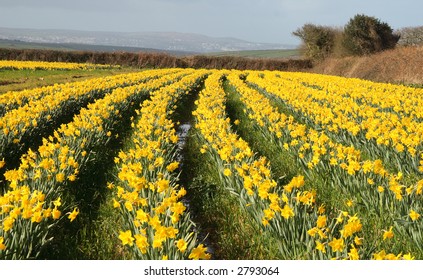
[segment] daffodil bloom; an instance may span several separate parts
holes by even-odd
[[[51,217],[52,215],[52,209],[50,208],[48,208],[44,210],[43,213],[43,217],[46,218],[46,219]]]
[[[385,250],[381,250],[380,252],[376,253],[373,254],[373,259],[376,260],[384,260],[386,256],[386,254]]]
[[[69,220],[72,222],[73,222],[79,213],[79,209],[75,208],[74,209],[68,216]]]
[[[354,239],[354,243],[357,245],[362,245],[362,239],[364,238],[359,238],[357,235]]]
[[[163,157],[159,157],[155,159],[154,165],[155,167],[159,167],[159,166],[163,165],[164,161],[164,158]]]
[[[68,180],[72,182],[76,180],[76,175],[72,174],[68,176]]]
[[[281,211],[281,215],[286,219],[290,219],[288,218],[293,217],[295,216],[294,212],[291,207],[287,204],[286,203],[284,207]]]
[[[223,172],[224,175],[228,177],[231,176],[232,173],[230,169],[229,168],[225,168]]]
[[[57,205],[52,211],[52,215],[53,219],[57,220],[58,219],[59,219],[61,215],[61,211],[57,209]]]
[[[115,199],[113,199],[113,207],[115,208],[119,208],[120,207],[120,203]]]
[[[173,213],[180,215],[183,214],[186,209],[185,205],[181,202],[178,202],[174,204],[170,209]]]
[[[318,228],[322,228],[326,226],[327,219],[325,215],[321,216],[319,216],[317,220],[317,226]]]
[[[318,214],[323,215],[321,214],[325,213],[326,210],[324,205],[320,205],[318,208]]]
[[[409,252],[408,254],[404,254],[403,257],[404,260],[414,260],[415,259]]]
[[[0,237],[0,251],[7,249],[6,248],[5,244],[4,243],[4,238],[2,237]]]
[[[359,256],[357,248],[353,247],[355,246],[353,244],[352,247],[348,253],[348,255],[351,261],[352,260],[359,260]]]
[[[307,232],[310,236],[315,237],[315,236],[318,232],[319,229],[316,227],[309,229]]]
[[[148,240],[146,236],[138,234],[137,234],[133,237],[135,237],[136,245],[138,247],[142,254],[146,254],[147,253],[147,249],[149,246]]]
[[[412,221],[416,221],[418,218],[419,220],[420,214],[413,210],[410,210],[410,211],[409,215],[412,220]]]
[[[169,182],[170,184],[169,180],[162,179],[157,182],[158,187],[157,191],[159,192],[163,192],[167,189],[169,188]]]
[[[326,253],[326,249],[325,245],[318,241],[316,241],[316,250],[318,250],[322,252],[322,253]]]
[[[206,252],[207,248],[202,244],[199,245],[191,251],[190,256],[189,254],[189,259],[198,260],[206,260],[211,258],[211,255],[207,253]]]
[[[179,164],[178,162],[173,162],[166,167],[167,171],[172,172],[178,168]]]
[[[61,197],[59,197],[54,201],[53,202],[54,206],[56,207],[60,207],[62,205],[61,201]]]
[[[9,230],[13,228],[13,225],[15,221],[15,219],[9,216],[8,218],[7,216],[7,218],[3,220],[3,228],[4,232],[8,232]]]
[[[166,239],[160,236],[155,235],[153,240],[152,247],[158,250],[161,250],[163,246],[163,243],[165,240]]]
[[[125,208],[129,211],[131,212],[133,210],[133,206],[131,202],[130,201],[126,201],[124,204]]]
[[[183,253],[184,253],[187,248],[187,244],[188,245],[186,241],[183,239],[179,239],[176,243],[176,245],[179,251]]]
[[[328,244],[332,249],[333,252],[338,252],[336,251],[342,252],[344,248],[344,239],[342,238],[336,239],[338,238],[333,238]]]
[[[130,230],[128,230],[124,232],[122,231],[120,231],[119,238],[122,242],[122,245],[126,245],[133,246],[133,243],[134,239]]]
[[[347,200],[345,204],[347,205],[345,206],[352,207],[353,205],[353,201],[349,199],[350,200]]]
[[[136,217],[141,223],[145,223],[148,222],[148,214],[141,209],[138,209],[136,213],[137,213]]]
[[[391,253],[388,254],[387,253],[384,259],[387,260],[398,260],[401,254],[396,256],[397,255],[395,255]]]
[[[39,211],[35,211],[37,212],[34,212],[31,218],[31,222],[35,223],[39,223],[41,222],[43,217],[41,212]]]
[[[384,231],[383,236],[383,240],[390,239],[394,237],[394,234],[392,230],[393,229],[392,225],[388,231]]]
[[[346,238],[361,230],[362,229],[362,225],[358,217],[354,216],[350,218],[349,219],[347,223],[340,232],[343,237]]]

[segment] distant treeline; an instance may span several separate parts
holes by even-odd
[[[268,70],[299,71],[309,69],[313,66],[310,59],[259,59],[236,57],[219,57],[200,55],[182,57],[178,57],[163,53],[151,53],[113,52],[67,51],[24,49],[0,49],[0,60],[18,60],[71,62],[82,63],[108,64],[134,67],[139,68],[185,68],[226,69],[253,70]]]

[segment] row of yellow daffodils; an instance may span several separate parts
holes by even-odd
[[[312,209],[314,202],[314,193],[305,191],[297,193],[297,196],[287,192],[281,192],[281,187],[272,178],[269,162],[263,157],[257,159],[247,143],[232,131],[229,119],[226,115],[226,94],[222,86],[223,77],[232,73],[227,71],[216,71],[205,81],[205,88],[196,102],[197,108],[193,113],[196,118],[196,127],[203,142],[200,152],[206,154],[211,162],[219,171],[220,185],[237,197],[244,208],[251,215],[253,222],[267,232],[271,232],[277,243],[282,257],[288,259],[307,258],[306,253],[307,242],[302,242],[299,236],[306,236],[306,228],[296,228],[292,221],[298,219],[295,207]],[[287,188],[294,189],[299,189],[305,184],[302,176],[293,179]],[[296,203],[295,199],[299,199],[303,202]]]
[[[323,127],[337,140],[360,146],[360,149],[364,150],[373,157],[384,159],[395,164],[398,170],[418,173],[423,172],[423,144],[423,125],[421,121],[423,114],[423,90],[414,88],[336,77],[301,73],[268,73],[260,78],[261,73],[255,72],[248,76],[247,80],[257,85],[281,99],[295,114],[309,125],[316,127]]]
[[[360,153],[352,147],[345,147],[333,142],[322,132],[318,132],[303,125],[296,123],[294,119],[285,115],[272,106],[267,98],[257,91],[249,87],[236,75],[230,75],[229,81],[241,95],[241,99],[247,108],[248,116],[269,141],[292,152],[299,161],[304,164],[304,173],[311,179],[311,173],[315,172],[326,178],[328,184],[332,182],[333,191],[344,193],[348,199],[349,193],[344,191],[346,185],[364,193],[368,187],[369,180],[359,180],[367,174],[379,175],[381,181],[385,176],[391,179],[391,183],[398,182],[398,176],[389,175],[383,167],[380,162],[366,162],[366,171],[361,170]],[[342,210],[337,217],[329,212],[332,218],[328,215],[317,217],[316,226],[308,230],[308,234],[316,238],[316,249],[320,257],[329,256],[327,248],[331,247],[332,254],[338,253],[334,256],[352,259],[356,259],[363,255],[367,256],[371,253],[357,247],[362,244],[362,237],[353,234],[361,231],[362,225],[357,215],[350,215]],[[375,193],[377,198],[384,195],[375,191],[370,191],[371,195],[367,194],[363,199],[367,205],[369,211],[374,211],[374,207],[378,207],[379,201],[375,200]],[[334,234],[331,242],[327,238],[328,233]],[[346,224],[340,228],[339,223],[344,221],[348,217]],[[357,167],[350,167],[352,162],[356,162]],[[332,226],[326,227],[327,222]],[[411,256],[406,254],[405,259]],[[373,180],[372,176],[367,178]],[[338,227],[339,231],[333,229]],[[343,156],[339,157],[342,152]]]
[[[2,243],[0,254],[0,259],[25,259],[35,257],[39,254],[41,249],[52,236],[48,235],[66,211],[71,222],[74,220],[80,211],[73,205],[79,201],[72,201],[72,193],[84,191],[71,189],[78,185],[79,176],[91,176],[88,166],[96,168],[94,163],[104,159],[108,145],[113,139],[118,137],[119,128],[123,118],[128,116],[149,93],[186,75],[186,71],[180,71],[170,75],[168,70],[156,70],[157,74],[163,77],[131,86],[117,88],[103,98],[89,105],[87,109],[82,109],[79,115],[75,115],[73,121],[60,127],[47,139],[43,139],[43,144],[35,151],[29,150],[21,159],[21,163],[18,169],[6,171],[5,177],[9,183],[7,192],[0,199],[0,236]]]
[[[119,238],[130,251],[133,259],[209,259],[211,255],[206,252],[207,248],[198,243],[194,225],[186,211],[186,207],[181,200],[186,193],[185,189],[177,185],[178,176],[175,172],[180,164],[176,161],[175,146],[178,140],[175,129],[170,117],[179,99],[185,94],[198,87],[207,74],[205,70],[197,70],[196,72],[175,83],[156,91],[151,94],[151,99],[143,102],[137,121],[133,126],[135,130],[131,138],[131,148],[121,152],[115,160],[118,164],[118,181],[108,186],[114,189],[113,206],[118,209],[124,218],[124,227],[119,234]]]
[[[330,170],[331,175],[338,174],[332,170],[335,167],[339,167],[344,170],[347,174],[353,176],[357,184],[363,186],[368,186],[375,191],[382,193],[385,189],[390,191],[394,198],[401,202],[405,196],[414,196],[416,201],[421,200],[417,197],[422,194],[423,182],[421,179],[416,182],[408,183],[409,185],[405,187],[405,180],[402,172],[395,173],[389,172],[380,159],[368,160],[363,159],[361,151],[352,146],[346,146],[340,143],[332,141],[327,134],[329,128],[325,126],[320,127],[320,131],[314,129],[294,122],[294,118],[283,115],[284,122],[288,121],[288,131],[284,134],[279,132],[277,136],[280,138],[284,135],[287,137],[283,145],[287,149],[296,149],[300,159],[309,168],[322,168],[322,172]],[[338,180],[337,184],[341,184],[342,180]]]
[[[124,74],[109,76],[82,81],[62,84],[56,84],[51,86],[47,86],[19,91],[10,91],[0,95],[0,117],[2,117],[8,112],[23,106],[30,102],[35,102],[47,96],[67,96],[71,97],[76,94],[87,94],[90,92],[94,93],[101,91],[111,90],[118,87],[130,85],[140,81],[140,75],[144,75],[148,73],[132,73],[128,74]],[[38,105],[35,103],[31,103],[31,108]]]
[[[58,62],[31,61],[2,60],[0,60],[0,69],[8,69],[21,70],[25,69],[34,70],[70,70],[77,69],[81,70],[104,69],[115,68],[120,66],[105,65],[101,64],[80,63]]]
[[[278,206],[279,197],[274,197],[272,191],[276,185],[275,181],[271,179],[269,170],[265,159],[263,158],[256,160],[247,142],[240,138],[231,130],[229,118],[226,117],[225,107],[226,97],[222,85],[222,77],[230,72],[216,71],[209,76],[205,82],[205,89],[200,92],[199,98],[196,102],[197,107],[193,114],[196,119],[195,127],[199,131],[204,142],[201,153],[207,153],[220,171],[219,175],[222,185],[231,192],[239,195],[245,206],[250,205],[251,210],[257,210],[254,219],[266,226],[280,208],[274,207],[270,208],[270,204]],[[290,206],[286,204],[286,209],[287,217],[290,216]],[[265,215],[264,210],[269,209],[269,214]]]
[[[21,155],[34,143],[34,138],[41,139],[46,132],[51,131],[60,124],[62,123],[64,118],[69,118],[82,107],[116,88],[137,84],[153,79],[162,75],[175,72],[177,70],[169,70],[167,71],[146,71],[142,72],[89,80],[83,82],[71,83],[39,89],[31,90],[24,94],[28,96],[32,92],[42,92],[43,96],[38,99],[30,101],[17,109],[8,111],[0,120],[0,159],[3,163],[3,168],[0,167],[0,174],[3,174],[5,169],[9,167],[8,162],[18,160]]]
[[[301,188],[304,184],[304,176],[300,175],[293,178],[291,182],[279,190],[279,195],[283,201],[288,201],[293,210],[292,219],[285,221],[279,221],[270,224],[270,227],[277,236],[284,240],[280,246],[280,251],[290,258],[323,259],[337,258],[350,259],[355,259],[359,258],[357,246],[353,240],[359,240],[362,226],[359,218],[355,215],[351,215],[347,212],[338,210],[341,216],[336,220],[333,214],[327,211],[325,207],[316,205],[316,194],[315,190],[308,190],[301,191]],[[272,122],[276,125],[269,127],[272,131],[284,129],[283,124],[280,120],[281,116],[270,104],[268,100],[263,98],[258,92],[250,90],[240,79],[240,73],[234,72],[227,77],[229,82],[241,95],[241,99],[247,108],[246,112],[253,122],[257,123],[259,127],[266,127]],[[350,255],[351,251],[356,252],[353,258]],[[265,133],[269,134],[270,130]]]

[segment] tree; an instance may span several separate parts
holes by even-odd
[[[333,50],[335,39],[336,33],[335,29],[329,27],[311,24],[306,24],[291,33],[295,36],[299,37],[302,41],[302,47],[307,57],[312,59],[319,60],[324,58],[328,56]]]
[[[395,47],[400,37],[399,35],[395,34],[390,26],[386,23],[382,22],[377,18],[359,14],[350,19],[350,20],[344,29],[343,41],[342,42],[344,48],[348,54],[357,55],[366,55],[382,51],[387,49],[391,49]]]
[[[409,27],[403,28],[398,31],[401,37],[398,43],[399,44],[405,46],[412,46],[423,45],[423,26],[418,26],[416,27]]]

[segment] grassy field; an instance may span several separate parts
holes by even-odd
[[[282,50],[259,50],[237,51],[220,52],[214,53],[208,53],[207,55],[211,56],[215,56],[219,57],[224,56],[234,56],[238,57],[255,58],[296,58],[300,57],[300,53],[299,50],[295,49],[284,49]]]
[[[0,48],[15,49],[29,49],[54,50],[58,50],[65,51],[72,50],[72,48],[58,44],[47,44],[33,43],[20,41],[0,39]]]
[[[120,69],[96,69],[91,71],[81,70],[4,70],[0,70],[0,94],[10,91],[15,91],[51,85],[58,83],[64,83],[84,80],[92,78],[107,76],[131,72],[134,72],[134,69],[126,68],[122,68]]]
[[[36,50],[42,50],[65,51],[86,51],[109,52],[133,52],[135,53],[140,52],[161,53],[159,52],[168,53],[162,50],[149,48],[130,47],[118,46],[96,45],[83,44],[73,43],[45,43],[27,42],[15,40],[10,40],[0,39],[0,48],[11,49],[23,50],[27,49]],[[171,51],[172,54],[182,56],[180,55],[193,54],[192,52],[175,51]]]

